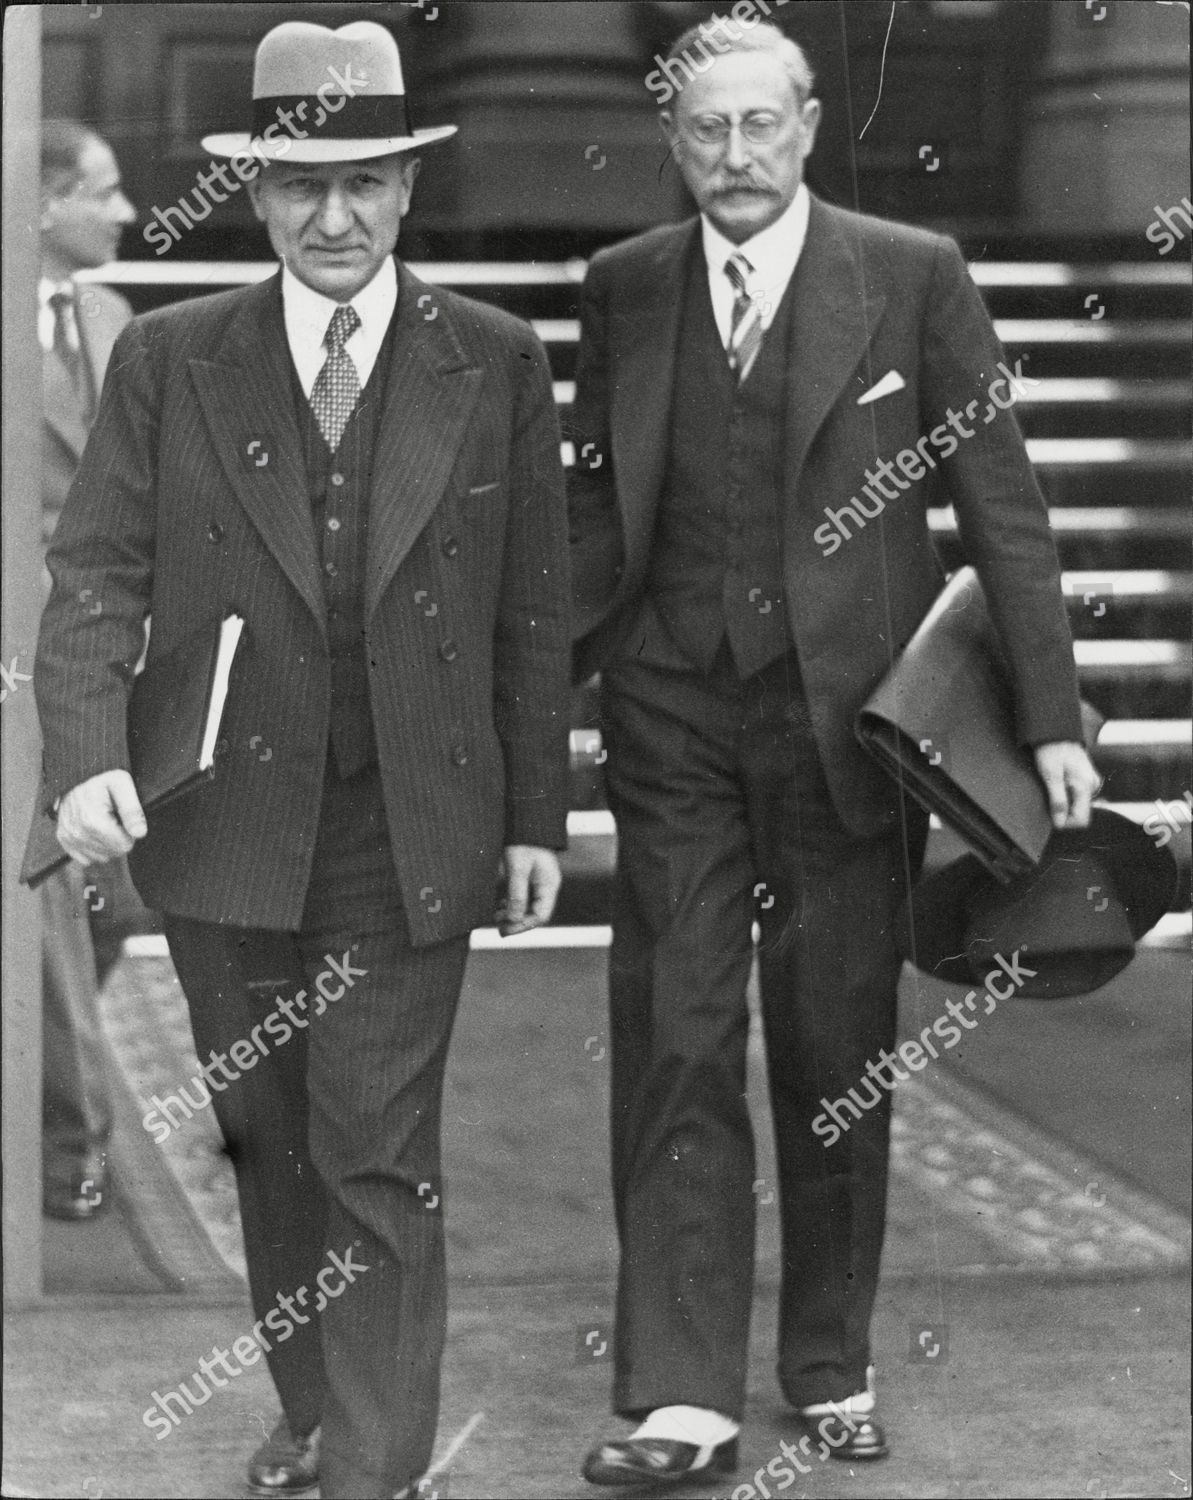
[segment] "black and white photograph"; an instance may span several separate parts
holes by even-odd
[[[396,0],[379,3],[150,3],[4,6],[0,738],[4,1366],[0,1496],[21,1500],[600,1500],[974,1500],[1190,1496],[1191,1006],[1193,763],[1193,249],[1189,0]]]

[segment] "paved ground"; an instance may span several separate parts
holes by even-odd
[[[874,1339],[893,1458],[866,1471],[829,1463],[786,1483],[780,1441],[792,1434],[772,1379],[776,1268],[765,1101],[751,1089],[759,1128],[759,1283],[742,1469],[732,1482],[678,1496],[1174,1496],[1189,1495],[1187,1305],[1188,962],[1182,955],[1148,952],[1113,987],[1079,1002],[1005,1005],[899,1101],[891,1232]],[[438,1454],[445,1462],[438,1488],[443,1497],[566,1497],[597,1494],[577,1478],[583,1449],[607,1430],[608,1351],[599,1350],[608,1321],[614,1248],[605,1185],[604,1115],[606,1091],[600,951],[475,955],[456,1040],[445,1124],[453,1301]],[[218,1229],[225,1199],[197,1144],[182,1166],[196,1192],[187,1199],[135,1120],[123,1122],[131,1210],[83,1228],[51,1226],[47,1260],[57,1301],[7,1318],[4,1493],[46,1496],[240,1496],[244,1460],[277,1407],[262,1367],[248,1371],[161,1442],[140,1421],[152,1394],[185,1379],[214,1341],[225,1346],[252,1323],[242,1285],[197,1225],[209,1211]],[[128,1013],[140,1023],[144,1067],[185,1065],[153,1053],[150,1016],[169,1041],[170,976],[151,960],[121,974]],[[905,982],[907,1020],[938,1014],[947,992]],[[171,1241],[155,1233],[166,1215]]]

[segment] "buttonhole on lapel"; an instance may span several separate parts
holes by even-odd
[[[484,484],[470,487],[468,492],[470,496],[477,496],[492,491],[498,487],[500,481],[495,481]]]

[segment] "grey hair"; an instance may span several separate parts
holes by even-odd
[[[690,27],[673,43],[666,56],[666,63],[680,63],[691,77],[707,70],[693,64],[688,54],[694,49],[713,61],[709,54],[720,55],[743,52],[765,52],[777,57],[790,78],[798,103],[802,106],[812,94],[815,79],[813,70],[804,49],[772,23],[762,22],[748,29],[732,16],[717,17]],[[668,77],[674,76],[668,68]]]

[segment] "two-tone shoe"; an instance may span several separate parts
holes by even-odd
[[[884,1431],[874,1412],[858,1415],[823,1413],[807,1414],[802,1410],[797,1413],[801,1426],[827,1448],[827,1455],[820,1449],[822,1455],[849,1462],[863,1462],[888,1457],[889,1449]]]
[[[731,1473],[738,1465],[738,1439],[734,1437],[718,1445],[700,1445],[676,1440],[650,1437],[603,1441],[590,1450],[583,1465],[583,1477],[592,1484],[604,1486],[619,1486],[674,1483],[678,1481]]]
[[[294,1496],[312,1489],[318,1484],[320,1427],[303,1437],[295,1437],[284,1417],[266,1441],[258,1448],[249,1461],[247,1474],[249,1487],[253,1494],[271,1496]]]

